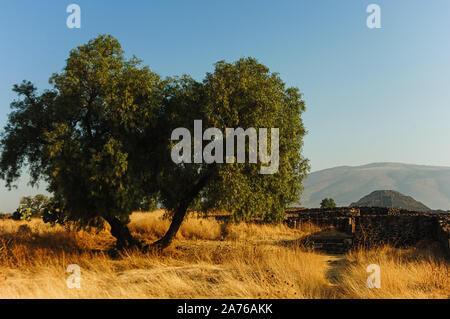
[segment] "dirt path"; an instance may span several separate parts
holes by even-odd
[[[330,282],[330,286],[335,287],[339,287],[340,277],[345,270],[346,261],[345,255],[323,255],[323,257],[326,261],[328,265],[328,268],[326,272],[326,277],[329,281]]]

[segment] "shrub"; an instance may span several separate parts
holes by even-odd
[[[45,223],[49,223],[53,225],[57,224],[64,225],[67,223],[68,219],[67,214],[64,214],[64,209],[63,209],[61,204],[56,200],[55,199],[51,199],[43,210],[42,218]]]
[[[23,207],[25,206],[21,204],[14,212],[11,217],[11,219],[16,220],[23,220],[30,221],[33,214],[32,213],[32,209],[28,207]]]
[[[336,207],[336,205],[335,201],[331,198],[324,198],[321,203],[321,205],[320,203],[321,208],[332,208]]]

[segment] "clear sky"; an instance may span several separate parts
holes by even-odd
[[[300,88],[307,106],[304,121],[309,133],[305,140],[304,155],[311,160],[312,171],[343,165],[357,165],[375,162],[399,162],[431,165],[450,166],[450,0],[369,0],[317,0],[269,1],[263,0],[230,1],[199,0],[185,1],[165,1],[45,0],[41,1],[3,0],[0,7],[0,127],[6,123],[10,103],[15,97],[11,91],[12,85],[25,79],[33,81],[40,89],[49,88],[48,79],[52,73],[61,70],[71,48],[84,43],[101,33],[109,33],[118,38],[128,56],[133,54],[142,59],[153,70],[164,76],[188,73],[200,81],[218,60],[233,61],[245,56],[252,56],[279,74],[288,85]],[[10,211],[17,207],[19,196],[43,192],[25,187],[26,178],[19,183],[19,190],[9,192],[0,184],[0,210]],[[66,8],[71,2],[81,6],[81,29],[69,29],[66,25]],[[381,6],[381,29],[368,29],[366,8],[371,2]]]

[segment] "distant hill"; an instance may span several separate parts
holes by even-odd
[[[448,210],[450,209],[450,167],[427,166],[396,163],[375,163],[361,166],[344,166],[327,169],[310,173],[304,183],[304,191],[300,198],[300,203],[295,206],[314,207],[319,207],[322,199],[326,197],[332,197],[338,206],[347,206],[373,191],[380,190],[394,190],[411,196],[430,208]]]
[[[413,198],[409,196],[404,195],[399,192],[392,190],[379,190],[371,193],[365,196],[358,201],[349,205],[355,207],[383,207],[400,208],[412,210],[417,211],[431,211],[431,209],[422,203],[417,201]]]

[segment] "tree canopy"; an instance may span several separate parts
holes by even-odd
[[[38,194],[34,196],[27,196],[23,197],[20,201],[20,206],[13,214],[12,219],[21,219],[21,212],[25,209],[29,210],[30,217],[38,217],[42,216],[44,209],[50,204],[50,199],[46,196],[42,194]]]
[[[323,208],[332,208],[336,207],[336,203],[335,203],[334,199],[330,198],[324,198],[321,202],[320,207]]]
[[[0,176],[10,188],[21,174],[24,167],[29,167],[32,184],[44,179],[64,213],[64,218],[83,226],[102,226],[104,219],[110,224],[112,234],[118,239],[117,246],[141,245],[131,235],[126,225],[132,212],[156,197],[172,214],[172,222],[166,236],[152,245],[162,247],[169,245],[179,228],[188,210],[195,206],[206,210],[228,210],[236,220],[258,217],[268,220],[280,220],[287,204],[297,200],[309,164],[301,154],[305,132],[301,116],[306,107],[297,88],[288,88],[278,75],[252,58],[243,58],[233,63],[217,62],[213,73],[208,73],[201,83],[186,75],[163,79],[134,57],[126,59],[118,41],[110,35],[102,35],[71,51],[64,69],[50,78],[52,89],[40,94],[31,82],[26,81],[12,88],[21,98],[11,104],[13,110],[1,137]],[[224,154],[222,163],[208,162],[175,163],[170,156],[175,143],[172,139],[173,130],[180,127],[188,129],[194,137],[194,120],[201,120],[204,128],[212,127],[223,131],[227,128],[277,128],[279,133],[279,155],[277,171],[273,174],[260,174],[262,163],[227,163]],[[210,141],[221,142],[224,136],[210,136]],[[273,144],[268,143],[268,153]]]

